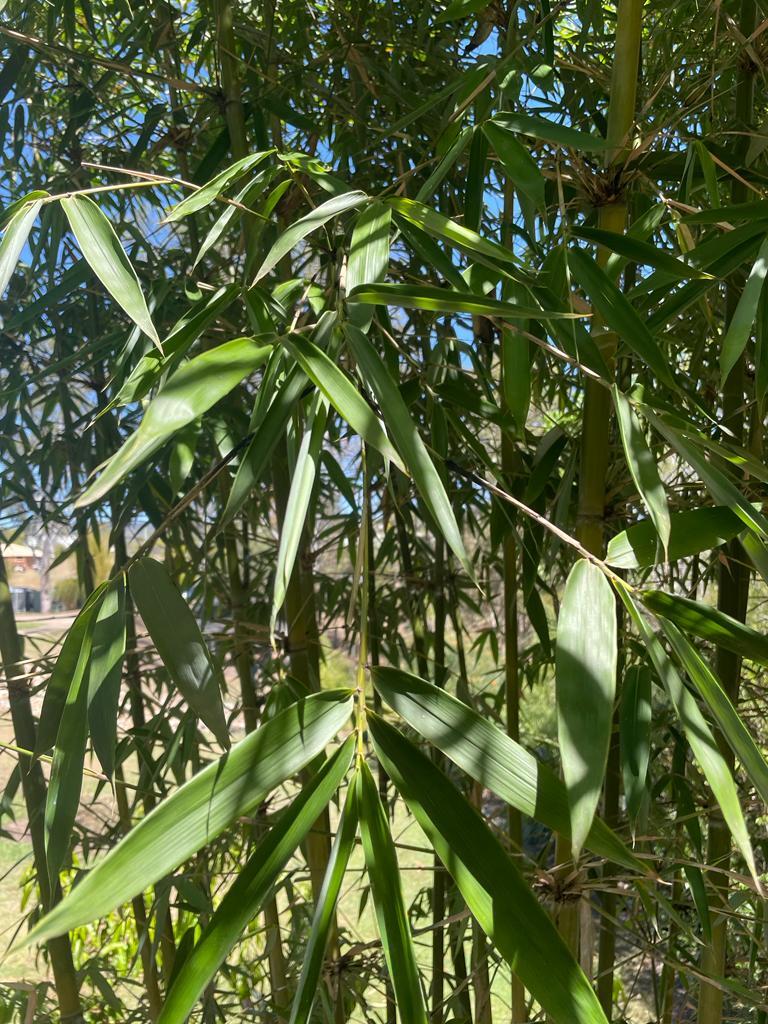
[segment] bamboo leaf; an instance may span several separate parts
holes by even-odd
[[[408,919],[403,902],[402,888],[396,853],[389,829],[386,813],[381,803],[375,783],[366,762],[360,761],[357,774],[357,797],[360,810],[361,835],[365,857],[382,944],[400,1018],[410,1024],[427,1024],[427,1017]]]
[[[371,389],[380,405],[385,422],[426,505],[450,547],[470,577],[474,576],[452,508],[439,474],[413,421],[399,389],[367,337],[351,324],[346,324],[345,332],[362,378]]]
[[[693,696],[686,688],[659,640],[643,617],[629,593],[622,587],[618,592],[639,632],[649,656],[680,721],[687,740],[721,810],[726,823],[755,881],[759,885],[749,834],[743,815],[738,792],[732,773],[719,748],[716,741]]]
[[[171,208],[162,223],[171,223],[200,210],[206,207],[216,200],[230,185],[255,167],[275,151],[269,150],[249,155],[235,162],[189,196]]]
[[[89,197],[75,194],[61,199],[61,206],[67,217],[71,229],[86,260],[95,274],[115,301],[158,348],[162,348],[159,337],[150,316],[138,278],[112,226],[99,207]]]
[[[309,832],[341,783],[349,767],[356,738],[351,735],[325,763],[287,809],[282,812],[277,823],[256,847],[205,927],[200,939],[188,956],[175,978],[162,1009],[157,1024],[183,1024],[248,923],[258,912],[290,858]]]
[[[711,275],[682,261],[668,252],[629,234],[622,234],[594,228],[580,227],[572,231],[575,236],[602,246],[634,263],[650,266],[676,280],[693,279],[712,279]]]
[[[624,295],[597,264],[587,253],[575,248],[568,250],[568,259],[574,279],[583,289],[604,321],[655,374],[664,383],[671,387],[675,386],[671,371],[654,337]]]
[[[625,675],[622,688],[620,711],[620,746],[623,780],[629,818],[634,830],[645,791],[650,753],[652,711],[651,698],[651,675],[647,666],[633,666]]]
[[[347,266],[345,287],[348,294],[359,286],[377,282],[385,276],[389,265],[391,209],[376,201],[364,208],[358,215],[352,235]],[[350,311],[350,318],[355,325],[365,332],[369,329],[374,311],[359,305]]]
[[[348,303],[353,306],[358,303],[367,303],[419,309],[430,311],[461,313],[511,319],[568,320],[579,318],[581,314],[543,310],[534,306],[528,307],[483,296],[426,285],[412,285],[382,283],[373,285],[362,285],[349,294]]]
[[[114,755],[117,739],[117,719],[123,660],[126,644],[125,578],[121,573],[106,589],[95,618],[88,678],[88,725],[94,750],[105,773],[111,777],[114,770]]]
[[[671,513],[668,558],[671,562],[715,548],[741,533],[744,528],[743,521],[726,506],[714,506]],[[609,541],[606,558],[608,564],[617,568],[630,569],[643,568],[658,564],[664,556],[659,550],[657,529],[651,520],[644,520],[619,533]]]
[[[325,352],[303,335],[293,334],[281,339],[286,348],[294,357],[304,372],[323,393],[343,419],[367,442],[401,470],[406,471],[403,461],[388,438],[382,422],[348,376]]]
[[[41,198],[24,204],[13,214],[6,227],[0,245],[0,299],[3,296],[15,270],[22,251],[25,246],[33,224],[36,219],[42,204]]]
[[[163,565],[152,558],[144,557],[133,564],[128,572],[131,595],[161,659],[174,683],[196,715],[207,725],[223,746],[229,747],[229,738],[222,702],[223,677],[220,668],[209,652],[196,621],[181,594],[168,575]]]
[[[257,808],[272,790],[306,766],[347,722],[353,706],[351,690],[335,690],[314,694],[282,711],[184,784],[146,816],[111,851],[92,868],[53,910],[30,931],[25,943],[41,942],[106,914],[168,874],[236,820]]]
[[[571,840],[575,857],[580,852],[588,836],[599,800],[609,747],[616,682],[617,643],[616,610],[613,591],[602,571],[583,558],[575,564],[567,579],[558,620],[556,655],[556,677],[558,734],[564,778],[568,794],[571,822]]]
[[[509,127],[491,119],[483,125],[483,131],[494,149],[515,187],[530,199],[536,209],[545,210],[545,179],[526,147],[521,144]]]
[[[566,787],[552,770],[474,710],[431,683],[392,667],[374,667],[371,671],[374,684],[388,705],[400,715],[414,730],[447,755],[464,771],[511,806],[569,838],[570,834],[570,816]],[[601,820],[596,817],[584,844],[593,852],[630,869],[646,873],[648,869]]]
[[[239,338],[205,352],[186,363],[169,379],[149,406],[139,427],[105,465],[97,478],[76,501],[76,507],[86,506],[98,500],[153,454],[178,431],[198,418],[264,362],[272,350],[270,345],[261,345],[251,338]]]
[[[368,201],[368,196],[362,191],[352,191],[332,197],[298,220],[281,234],[270,250],[260,267],[254,279],[253,285],[268,274],[300,241],[335,217]]]
[[[450,874],[478,923],[554,1024],[608,1024],[590,984],[515,865],[476,810],[458,792],[442,772],[395,729],[371,713],[368,723],[378,756]]]
[[[718,679],[709,666],[690,642],[673,624],[662,619],[662,628],[672,648],[691,681],[710,711],[715,721],[758,792],[764,804],[768,805],[768,765],[746,726]]]
[[[359,815],[357,803],[357,782],[355,777],[350,783],[317,902],[303,959],[302,968],[291,1010],[289,1024],[307,1024],[319,988],[323,961],[333,925],[335,909],[350,856],[353,850]]]
[[[670,516],[665,492],[655,460],[648,445],[642,429],[626,396],[614,385],[612,392],[624,452],[633,480],[653,522],[666,557],[668,551],[671,529]]]
[[[540,141],[553,143],[566,148],[591,152],[600,152],[609,149],[610,145],[607,140],[598,136],[541,118],[519,113],[505,113],[496,114],[493,122],[512,131],[532,137]]]
[[[754,325],[759,302],[768,268],[768,236],[760,248],[722,341],[720,354],[721,384],[723,384],[745,349]]]
[[[643,603],[655,614],[666,619],[685,631],[762,665],[768,665],[768,637],[714,607],[691,599],[661,591],[648,590],[641,593]]]

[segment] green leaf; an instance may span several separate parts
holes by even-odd
[[[293,334],[280,339],[285,347],[294,357],[304,372],[323,393],[343,419],[367,442],[401,470],[406,471],[403,461],[388,438],[382,422],[344,371],[320,348],[302,334]]]
[[[648,590],[641,594],[643,602],[651,611],[673,623],[687,632],[762,665],[768,665],[768,637],[714,607],[691,599],[661,591]]]
[[[281,813],[277,823],[256,847],[205,927],[200,939],[178,971],[164,1004],[157,1024],[184,1024],[202,994],[250,921],[255,917],[294,852],[305,838],[340,785],[349,767],[356,739],[353,734],[325,763],[309,783],[305,784],[291,805]]]
[[[117,453],[108,460],[97,478],[76,501],[76,507],[86,506],[98,500],[154,453],[177,432],[198,418],[264,362],[272,350],[271,345],[260,345],[251,338],[239,338],[205,352],[186,363],[168,380],[148,407],[139,428],[128,439]]]
[[[26,939],[27,943],[44,941],[104,915],[163,878],[241,816],[252,812],[274,788],[305,767],[348,721],[354,703],[351,690],[331,690],[302,699],[267,722],[218,759],[207,766],[148,814],[102,859],[79,882],[56,907],[37,924]]]
[[[764,804],[768,805],[768,764],[716,675],[685,636],[672,624],[662,620],[662,628],[672,648],[697,691],[709,709],[720,730],[758,792]]]
[[[404,904],[396,852],[390,832],[386,813],[379,797],[375,782],[366,763],[360,761],[356,778],[362,841],[378,925],[390,979],[392,983],[400,1019],[411,1024],[427,1024],[427,1017],[409,923]]]
[[[487,6],[487,0],[453,0],[446,9],[435,20],[435,25],[442,24],[454,20],[459,20],[485,9]]]
[[[507,129],[542,141],[556,144],[568,148],[590,152],[600,152],[611,148],[607,140],[598,136],[544,119],[520,113],[504,113],[496,114],[493,122]]]
[[[34,222],[43,203],[39,199],[25,204],[14,213],[5,229],[0,246],[0,298],[2,298],[11,279]]]
[[[274,642],[274,632],[277,616],[284,603],[304,527],[308,516],[317,470],[322,449],[328,415],[328,401],[323,395],[316,392],[307,415],[307,423],[297,455],[286,505],[285,514],[281,527],[275,572],[274,588],[270,619],[270,634]]]
[[[618,592],[639,632],[648,654],[678,716],[691,749],[716,799],[737,846],[744,857],[750,872],[757,882],[755,863],[748,831],[742,812],[738,790],[732,773],[719,748],[710,728],[691,693],[687,689],[657,637],[641,614],[631,596],[623,587]]]
[[[614,384],[612,392],[622,443],[630,473],[655,527],[665,555],[668,550],[671,530],[670,516],[664,487],[661,480],[656,463],[639,422],[626,396]]]
[[[685,263],[668,252],[628,234],[623,234],[592,228],[581,227],[572,229],[572,234],[587,241],[593,242],[637,264],[650,266],[669,275],[675,280],[690,279],[711,279],[711,275]]]
[[[180,219],[204,208],[220,197],[226,188],[260,163],[276,151],[268,150],[247,156],[235,162],[204,185],[171,209],[162,222],[166,224]]]
[[[620,710],[620,745],[623,781],[629,819],[634,829],[645,792],[650,753],[652,711],[651,696],[651,675],[648,666],[632,666],[626,673],[622,688]]]
[[[359,815],[357,803],[357,784],[355,779],[350,783],[321,888],[319,893],[307,943],[303,957],[301,973],[292,1006],[289,1024],[307,1024],[319,987],[324,958],[334,920],[334,914],[344,876],[354,845]]]
[[[705,224],[768,220],[768,200],[753,201],[723,206],[690,214],[686,214],[681,217],[682,222],[688,224]]]
[[[389,265],[391,213],[390,208],[377,201],[365,207],[358,215],[352,235],[347,266],[345,285],[348,294],[359,286],[377,282],[385,276]],[[365,332],[369,328],[374,311],[359,305],[350,311],[350,318],[355,325]]]
[[[459,528],[441,478],[411,417],[408,408],[396,383],[391,377],[385,365],[367,337],[351,324],[345,324],[345,332],[362,378],[375,395],[387,425],[420,494],[448,544],[469,576],[474,579],[473,570],[465,549]]]
[[[720,364],[722,385],[745,349],[754,325],[761,293],[768,269],[768,236],[761,246],[721,343]]]
[[[106,588],[94,622],[88,681],[88,724],[94,750],[105,773],[111,777],[114,770],[114,756],[117,739],[117,721],[123,659],[126,646],[126,622],[125,579],[122,573]]]
[[[570,819],[567,793],[562,782],[554,772],[506,734],[471,708],[431,683],[392,667],[374,667],[371,671],[374,684],[388,705],[400,715],[414,730],[447,755],[463,770],[510,805],[556,832],[570,838]],[[601,820],[595,818],[585,844],[592,852],[633,870],[647,874],[647,868]]]
[[[97,277],[112,297],[140,329],[161,349],[160,340],[151,319],[138,278],[112,226],[99,207],[86,196],[76,194],[61,199],[61,205],[84,257]]]
[[[332,197],[298,220],[281,234],[270,250],[254,278],[253,285],[269,273],[300,241],[335,217],[368,201],[366,193],[359,191],[351,191],[341,195]]]
[[[475,808],[460,794],[444,774],[395,729],[371,713],[368,720],[377,755],[454,880],[473,916],[554,1024],[608,1024],[588,980],[515,865]]]
[[[360,286],[350,293],[347,301],[352,307],[357,303],[367,303],[419,309],[438,312],[450,312],[513,319],[537,319],[543,321],[555,319],[576,319],[582,315],[565,312],[549,312],[533,306],[527,307],[483,296],[432,286],[382,283]]]
[[[229,746],[229,738],[222,702],[223,676],[220,668],[209,652],[196,621],[184,599],[160,562],[145,556],[133,564],[128,572],[131,595],[161,659],[174,683],[196,715],[207,725],[223,746]]]
[[[571,840],[575,858],[585,844],[599,800],[609,748],[616,682],[617,644],[616,608],[612,587],[601,570],[584,558],[574,565],[567,579],[558,620],[556,651],[556,680],[558,735],[564,779],[568,793],[571,821]]]
[[[675,386],[670,369],[654,337],[624,295],[591,257],[586,253],[576,248],[568,250],[568,258],[573,277],[584,291],[604,321],[654,373],[659,380],[671,387]]]
[[[545,179],[526,147],[521,144],[510,128],[491,119],[483,125],[483,131],[494,149],[515,188],[530,199],[536,209],[545,210]]]
[[[50,885],[53,890],[70,845],[81,792],[87,737],[88,666],[90,661],[93,627],[96,608],[94,604],[87,619],[58,728],[45,807],[45,837],[46,859]]]
[[[671,562],[718,547],[739,534],[744,528],[743,521],[726,506],[716,506],[671,513],[668,558]],[[657,564],[664,558],[659,550],[657,529],[651,520],[644,520],[619,533],[609,541],[606,560],[609,565],[625,569],[645,568]]]
[[[38,727],[35,751],[38,755],[46,752],[54,746],[59,729],[62,713],[66,703],[71,684],[85,639],[106,585],[102,583],[90,596],[67,632],[60,649],[57,659],[47,683]]]

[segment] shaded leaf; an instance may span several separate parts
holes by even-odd
[[[715,548],[738,535],[744,528],[743,521],[726,506],[716,506],[671,513],[668,559],[674,561]],[[663,553],[659,550],[657,529],[651,520],[644,520],[611,538],[608,544],[606,560],[609,565],[619,568],[629,569],[649,567],[663,560]]]
[[[88,680],[88,724],[94,750],[105,773],[111,777],[114,770],[114,755],[117,739],[117,719],[123,660],[126,644],[126,620],[125,579],[122,573],[106,589],[94,622]]]
[[[629,818],[634,827],[645,791],[650,754],[652,712],[651,697],[651,675],[647,666],[633,666],[627,672],[623,681],[620,709],[620,746],[623,780]]]

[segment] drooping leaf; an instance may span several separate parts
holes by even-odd
[[[75,194],[61,199],[61,205],[84,257],[97,277],[112,297],[141,330],[160,348],[160,340],[151,318],[138,278],[112,226],[99,207],[87,196]]]
[[[380,419],[344,371],[320,348],[301,334],[287,335],[282,341],[286,348],[295,358],[304,372],[323,393],[336,410],[363,439],[404,472],[405,465],[390,441]]]
[[[24,204],[13,214],[6,227],[0,245],[0,298],[2,298],[11,279],[34,222],[42,205],[42,201],[38,199]]]
[[[510,128],[491,119],[483,125],[483,131],[494,149],[516,189],[528,197],[536,209],[543,210],[545,206],[545,179],[526,147],[522,145]]]
[[[161,659],[174,683],[196,715],[207,725],[223,746],[229,746],[229,739],[222,701],[223,678],[221,669],[208,650],[197,623],[186,602],[161,563],[149,557],[142,557],[128,570],[131,595]]]
[[[391,210],[379,202],[373,202],[362,210],[358,216],[352,234],[348,259],[345,286],[348,294],[359,286],[374,283],[382,279],[386,274],[389,263],[390,241]],[[374,310],[358,306],[350,311],[350,317],[353,323],[363,331],[368,331]]]
[[[218,835],[241,815],[246,815],[261,804],[267,794],[314,759],[349,718],[354,701],[350,690],[329,690],[302,699],[275,716],[218,759],[207,766],[148,814],[102,859],[80,881],[54,909],[42,919],[28,935],[26,943],[41,942],[108,913],[169,873]]]
[[[655,527],[664,552],[668,551],[671,528],[670,517],[665,490],[660,477],[657,465],[638,420],[626,396],[614,384],[612,391],[622,443],[630,473]]]
[[[122,572],[108,585],[96,615],[93,630],[88,680],[88,726],[94,750],[105,773],[111,777],[114,770],[114,756],[117,739],[117,719],[123,659],[126,645],[126,623],[125,580]]]
[[[459,767],[510,805],[556,832],[570,838],[570,816],[566,787],[552,770],[481,715],[437,686],[396,668],[376,666],[371,671],[374,684],[388,705],[400,715],[413,729],[453,760]],[[629,851],[618,836],[596,817],[584,844],[595,853],[635,871],[646,872],[646,866]]]
[[[106,464],[97,478],[75,502],[77,508],[96,502],[154,453],[178,431],[198,418],[264,362],[272,349],[249,338],[239,338],[221,345],[196,357],[185,364],[170,378],[150,404],[138,429]]]
[[[353,849],[359,816],[357,801],[357,782],[355,778],[350,783],[321,888],[317,898],[316,907],[303,957],[302,968],[292,1006],[289,1024],[307,1024],[319,988],[323,962],[331,931],[336,906],[349,859]]]
[[[632,666],[624,677],[621,694],[620,715],[620,746],[624,791],[627,803],[627,810],[633,829],[638,816],[645,791],[650,753],[652,711],[651,698],[651,675],[647,666]]]
[[[356,779],[362,841],[378,924],[388,970],[401,1020],[419,1024],[427,1024],[427,1017],[409,923],[404,904],[397,856],[390,832],[386,813],[381,803],[375,782],[366,763],[362,760],[359,765]]]
[[[346,740],[302,789],[291,805],[282,812],[277,823],[256,847],[205,927],[199,941],[190,953],[176,976],[164,1004],[157,1024],[184,1024],[196,1003],[249,922],[258,912],[288,861],[313,826],[341,783],[349,767],[355,743],[353,734]]]
[[[235,162],[189,196],[171,208],[164,219],[164,223],[175,222],[188,215],[204,208],[216,200],[231,184],[250,171],[275,151],[268,150],[249,155]]]
[[[580,852],[589,833],[600,796],[610,741],[616,681],[617,646],[616,608],[613,590],[601,570],[584,558],[574,565],[567,579],[558,619],[556,651],[556,680],[558,735],[564,779],[568,793],[571,822],[571,841],[575,857]]]
[[[768,268],[768,236],[760,248],[722,341],[720,355],[721,385],[725,381],[746,347],[756,318],[758,306]]]
[[[371,389],[380,405],[385,422],[424,501],[450,547],[467,573],[473,578],[473,572],[452,507],[439,474],[413,421],[401,392],[368,338],[351,324],[346,324],[345,332],[362,378]]]
[[[639,239],[630,234],[621,234],[594,228],[578,227],[572,230],[575,236],[602,246],[632,262],[653,267],[676,280],[689,279],[711,279],[711,275],[697,268],[687,264],[667,251]]]
[[[673,623],[686,632],[763,665],[768,665],[768,637],[718,609],[702,602],[658,590],[647,590],[642,593],[642,601],[651,611]]]
[[[610,148],[608,141],[598,136],[544,119],[521,113],[504,113],[496,114],[494,121],[503,127],[515,132],[529,136],[539,140],[556,144],[568,148],[590,152],[599,152]]]
[[[475,918],[517,976],[555,1024],[607,1024],[594,991],[553,924],[512,861],[474,807],[460,795],[440,769],[391,726],[377,716],[369,714],[369,726],[379,758],[449,872]]]
[[[669,561],[674,561],[718,547],[739,534],[744,528],[743,521],[726,506],[716,506],[670,513]],[[663,560],[663,552],[659,550],[657,529],[651,520],[644,520],[629,527],[611,539],[608,544],[606,560],[609,565],[625,569],[645,568],[654,565]]]
[[[255,284],[270,272],[300,241],[335,217],[368,201],[366,193],[359,191],[352,191],[332,197],[298,220],[282,233],[272,247],[258,270],[253,282]]]
[[[351,292],[348,298],[349,304],[364,303],[385,305],[439,312],[450,312],[513,319],[538,319],[544,321],[555,319],[565,320],[578,318],[580,314],[555,311],[546,311],[533,306],[527,307],[482,296],[426,285],[383,284],[363,285]]]
[[[643,641],[645,648],[681,723],[687,740],[721,810],[725,821],[753,877],[757,879],[755,863],[748,830],[744,818],[734,777],[718,746],[710,728],[691,693],[687,689],[656,635],[645,620],[631,596],[623,587],[618,592]]]

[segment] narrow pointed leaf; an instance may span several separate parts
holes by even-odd
[[[650,756],[651,724],[651,675],[648,667],[643,665],[630,668],[623,681],[620,710],[620,746],[623,782],[628,814],[634,828],[646,788],[646,781]]]
[[[317,820],[340,785],[349,767],[356,737],[350,736],[303,788],[290,806],[281,813],[278,821],[263,840],[258,844],[210,919],[199,940],[176,976],[162,1009],[157,1024],[183,1024],[206,988],[248,924],[256,915],[291,857]]]
[[[668,551],[671,528],[670,517],[665,490],[660,477],[656,463],[639,422],[626,396],[614,384],[612,391],[623,449],[633,480],[655,526],[664,552]]]
[[[368,338],[352,325],[347,324],[345,330],[362,378],[371,389],[380,405],[385,422],[424,501],[450,547],[470,577],[474,575],[449,499],[442,482],[397,385]]]
[[[304,372],[323,393],[343,419],[368,443],[399,468],[405,472],[405,465],[389,439],[381,421],[350,378],[325,352],[303,335],[293,334],[282,339],[283,343],[299,364]]]
[[[760,248],[725,334],[722,340],[720,356],[721,384],[723,383],[744,351],[755,323],[758,306],[768,268],[768,236]]]
[[[381,803],[375,782],[366,763],[362,760],[356,775],[362,842],[382,944],[400,1018],[410,1024],[427,1024],[427,1016],[408,918],[403,901],[402,889],[397,857],[384,808]]]
[[[94,750],[105,773],[111,777],[114,770],[114,756],[117,739],[117,719],[123,660],[126,644],[125,578],[121,573],[106,589],[94,622],[88,680],[88,724]]]
[[[349,786],[344,807],[340,819],[316,906],[304,955],[301,972],[292,1006],[289,1024],[307,1024],[320,985],[323,963],[334,919],[335,910],[344,877],[353,848],[358,825],[357,782],[354,778]]]
[[[363,285],[352,291],[348,297],[349,306],[359,303],[386,305],[438,312],[451,312],[511,319],[537,319],[543,321],[555,319],[563,320],[580,318],[581,314],[562,312],[549,312],[533,306],[527,307],[482,296],[426,285],[410,285],[381,283],[373,285]]]
[[[673,623],[684,631],[762,665],[768,665],[768,637],[716,608],[698,601],[661,591],[648,590],[642,593],[642,601],[651,611]]]
[[[41,942],[106,914],[168,874],[213,839],[239,817],[254,811],[274,788],[299,771],[317,756],[348,720],[354,703],[350,690],[335,690],[319,693],[298,701],[256,730],[220,758],[210,764],[149,813],[120,842],[83,877],[75,888],[30,932],[26,943]]]
[[[368,201],[366,193],[359,191],[352,191],[331,198],[298,220],[281,234],[270,250],[259,269],[254,279],[254,285],[270,272],[300,241],[335,217]]]
[[[623,234],[592,228],[581,227],[572,230],[575,236],[602,246],[632,262],[652,267],[669,275],[676,280],[689,279],[710,279],[711,275],[682,261],[667,251],[658,248],[629,234]]]
[[[716,506],[671,513],[668,559],[674,561],[715,548],[741,533],[744,528],[743,521],[726,506]],[[609,541],[606,560],[609,565],[619,568],[630,569],[650,567],[662,561],[664,554],[659,547],[657,530],[651,520],[644,520],[619,533]]]
[[[543,210],[545,206],[545,179],[526,147],[516,138],[515,133],[502,123],[492,120],[483,124],[483,131],[496,152],[508,176],[515,188],[528,197],[536,209]]]
[[[88,196],[74,195],[61,199],[61,205],[84,257],[97,277],[112,297],[140,329],[160,348],[160,341],[152,320],[137,276],[111,224],[98,206]]]
[[[234,182],[253,169],[275,151],[269,150],[249,155],[235,162],[200,188],[172,208],[165,217],[164,223],[174,222],[209,205],[215,200]]]
[[[0,245],[0,299],[4,294],[16,267],[22,251],[26,243],[33,224],[36,219],[42,204],[41,200],[36,200],[24,205],[14,213],[6,227]]]
[[[439,769],[396,730],[377,716],[369,715],[369,726],[378,756],[450,874],[478,923],[554,1024],[608,1024],[588,980],[515,865],[475,808],[468,803]]]
[[[542,118],[520,113],[504,113],[495,115],[494,122],[509,130],[532,137],[538,140],[557,144],[567,148],[595,152],[607,150],[611,147],[607,140],[583,131]]]
[[[223,746],[229,746],[229,738],[222,702],[223,676],[220,668],[209,652],[196,621],[186,602],[160,562],[145,556],[133,564],[128,572],[131,595],[161,659],[174,683],[196,715],[207,725]]]
[[[239,338],[219,346],[198,356],[186,363],[170,378],[150,404],[138,429],[106,464],[97,478],[77,500],[76,506],[81,507],[97,501],[154,453],[177,432],[198,418],[264,362],[272,350],[271,345],[261,345],[249,338]]]
[[[353,230],[347,266],[345,286],[348,294],[359,286],[374,283],[385,277],[389,264],[390,242],[391,210],[379,202],[373,202],[362,210],[358,216]],[[368,331],[373,314],[372,309],[358,305],[350,314],[353,323],[363,331]]]
[[[392,667],[373,667],[372,674],[374,685],[389,706],[399,714],[414,730],[447,755],[464,771],[510,805],[556,832],[570,838],[570,818],[567,794],[564,784],[550,768],[473,709],[431,683]],[[630,869],[646,873],[646,865],[632,854],[619,837],[596,817],[584,844],[595,853]]]
[[[556,654],[556,679],[558,735],[564,778],[568,793],[571,821],[571,841],[576,857],[586,842],[600,796],[610,740],[616,681],[617,644],[616,610],[613,590],[602,571],[583,558],[575,564],[567,580],[558,619]]]

